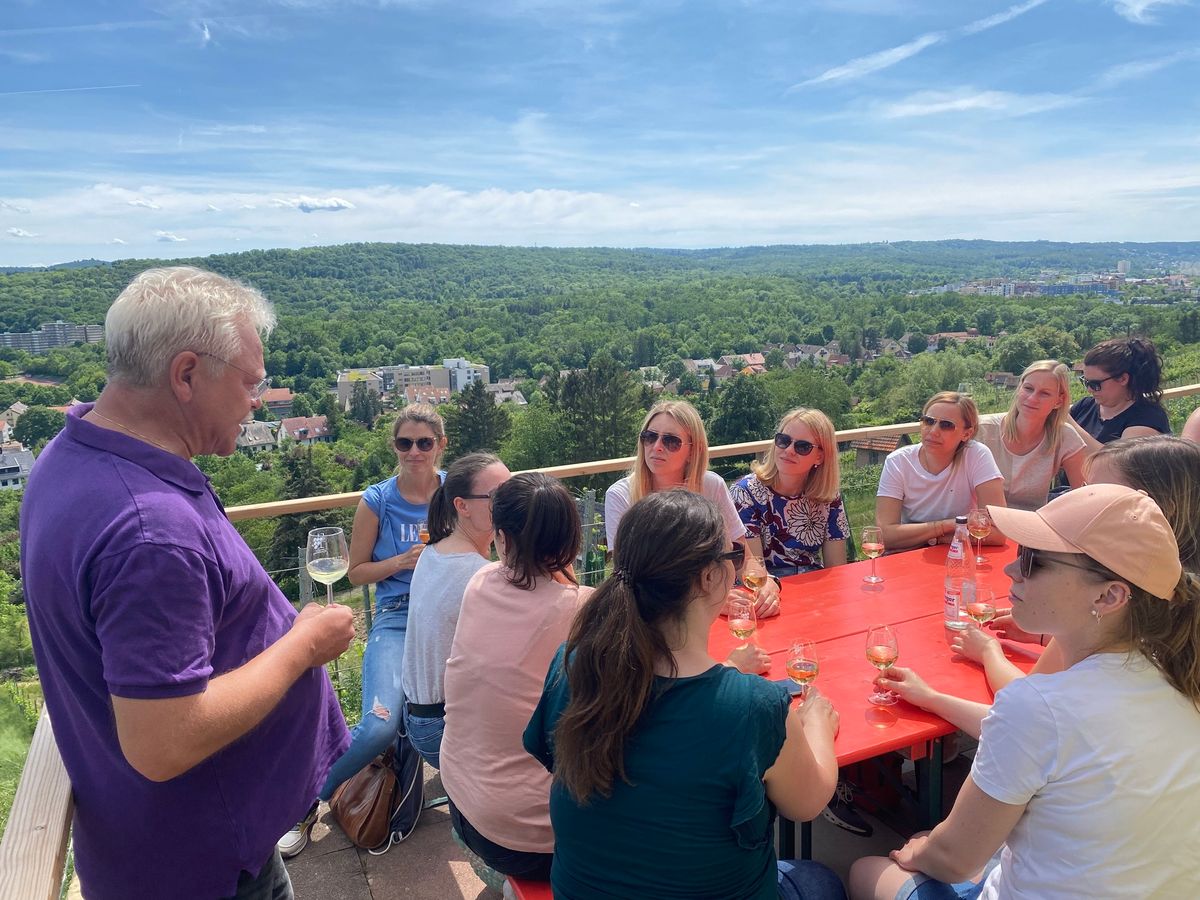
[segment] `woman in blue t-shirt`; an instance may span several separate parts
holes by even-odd
[[[717,506],[693,491],[674,489],[655,493],[635,503],[620,520],[613,573],[584,605],[547,675],[542,697],[524,734],[525,748],[554,774],[549,807],[556,841],[551,877],[555,898],[721,897],[730,900],[762,900],[779,897],[808,900],[845,897],[837,876],[816,862],[776,862],[771,836],[775,809],[796,820],[812,819],[833,795],[837,767],[833,745],[838,716],[828,701],[813,692],[803,706],[789,713],[789,694],[783,686],[718,663],[707,652],[708,635],[745,556],[744,546],[731,544]]]

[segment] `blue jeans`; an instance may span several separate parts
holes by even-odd
[[[364,652],[362,668],[362,717],[352,732],[352,741],[345,753],[335,762],[320,793],[320,798],[327,801],[338,787],[386,750],[396,739],[403,721],[404,703],[401,676],[408,616],[408,596],[404,595],[377,609]]]
[[[419,716],[408,713],[406,707],[405,716],[406,726],[410,742],[426,762],[435,768],[440,770],[440,746],[444,731],[445,721],[444,717],[429,717]]]
[[[277,850],[257,874],[242,872],[239,878],[236,892],[230,900],[293,900],[294,895],[288,872],[280,854]]]
[[[846,894],[841,881],[833,871],[821,863],[805,860],[781,860],[777,862],[778,894],[780,900],[845,900]]]

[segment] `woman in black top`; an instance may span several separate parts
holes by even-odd
[[[1096,450],[1102,445],[1120,438],[1171,432],[1167,414],[1161,403],[1161,360],[1153,344],[1147,339],[1131,338],[1104,341],[1090,349],[1084,357],[1084,369],[1081,379],[1090,394],[1073,404],[1070,410],[1071,418],[1090,450]]]

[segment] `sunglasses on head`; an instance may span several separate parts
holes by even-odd
[[[812,442],[800,439],[793,439],[788,435],[782,432],[776,434],[773,439],[775,446],[781,450],[786,450],[789,446],[793,447],[795,452],[799,455],[806,456],[810,454],[815,446]]]
[[[1094,392],[1099,390],[1106,381],[1121,377],[1120,375],[1114,376],[1109,376],[1099,379],[1088,379],[1080,374],[1079,380],[1087,390]]]
[[[745,546],[742,544],[735,544],[731,550],[718,554],[717,561],[721,561],[728,560],[732,562],[736,572],[741,572],[745,559]]]
[[[1097,574],[1092,567],[1071,562],[1056,558],[1049,558],[1039,555],[1045,551],[1018,545],[1017,549],[1018,553],[1019,569],[1022,578],[1029,578],[1038,566],[1056,564],[1079,569]]]
[[[415,444],[420,451],[425,452],[431,451],[435,446],[436,442],[435,438],[429,437],[422,437],[415,440],[407,437],[399,437],[395,439],[395,447],[402,452],[409,452]]]
[[[936,427],[943,431],[948,432],[957,428],[958,424],[952,421],[943,419],[938,419],[924,414],[919,417],[919,422],[923,425],[931,428]]]
[[[669,452],[678,452],[683,446],[685,442],[683,438],[677,435],[666,433],[662,433],[650,430],[644,430],[640,432],[639,438],[643,446],[651,448],[661,439],[662,446]]]

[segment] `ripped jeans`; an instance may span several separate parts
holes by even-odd
[[[377,609],[364,652],[362,668],[362,717],[352,732],[352,741],[345,753],[334,763],[320,792],[320,799],[328,801],[338,786],[358,772],[396,740],[403,721],[404,699],[401,681],[402,666],[409,608],[406,594]]]

